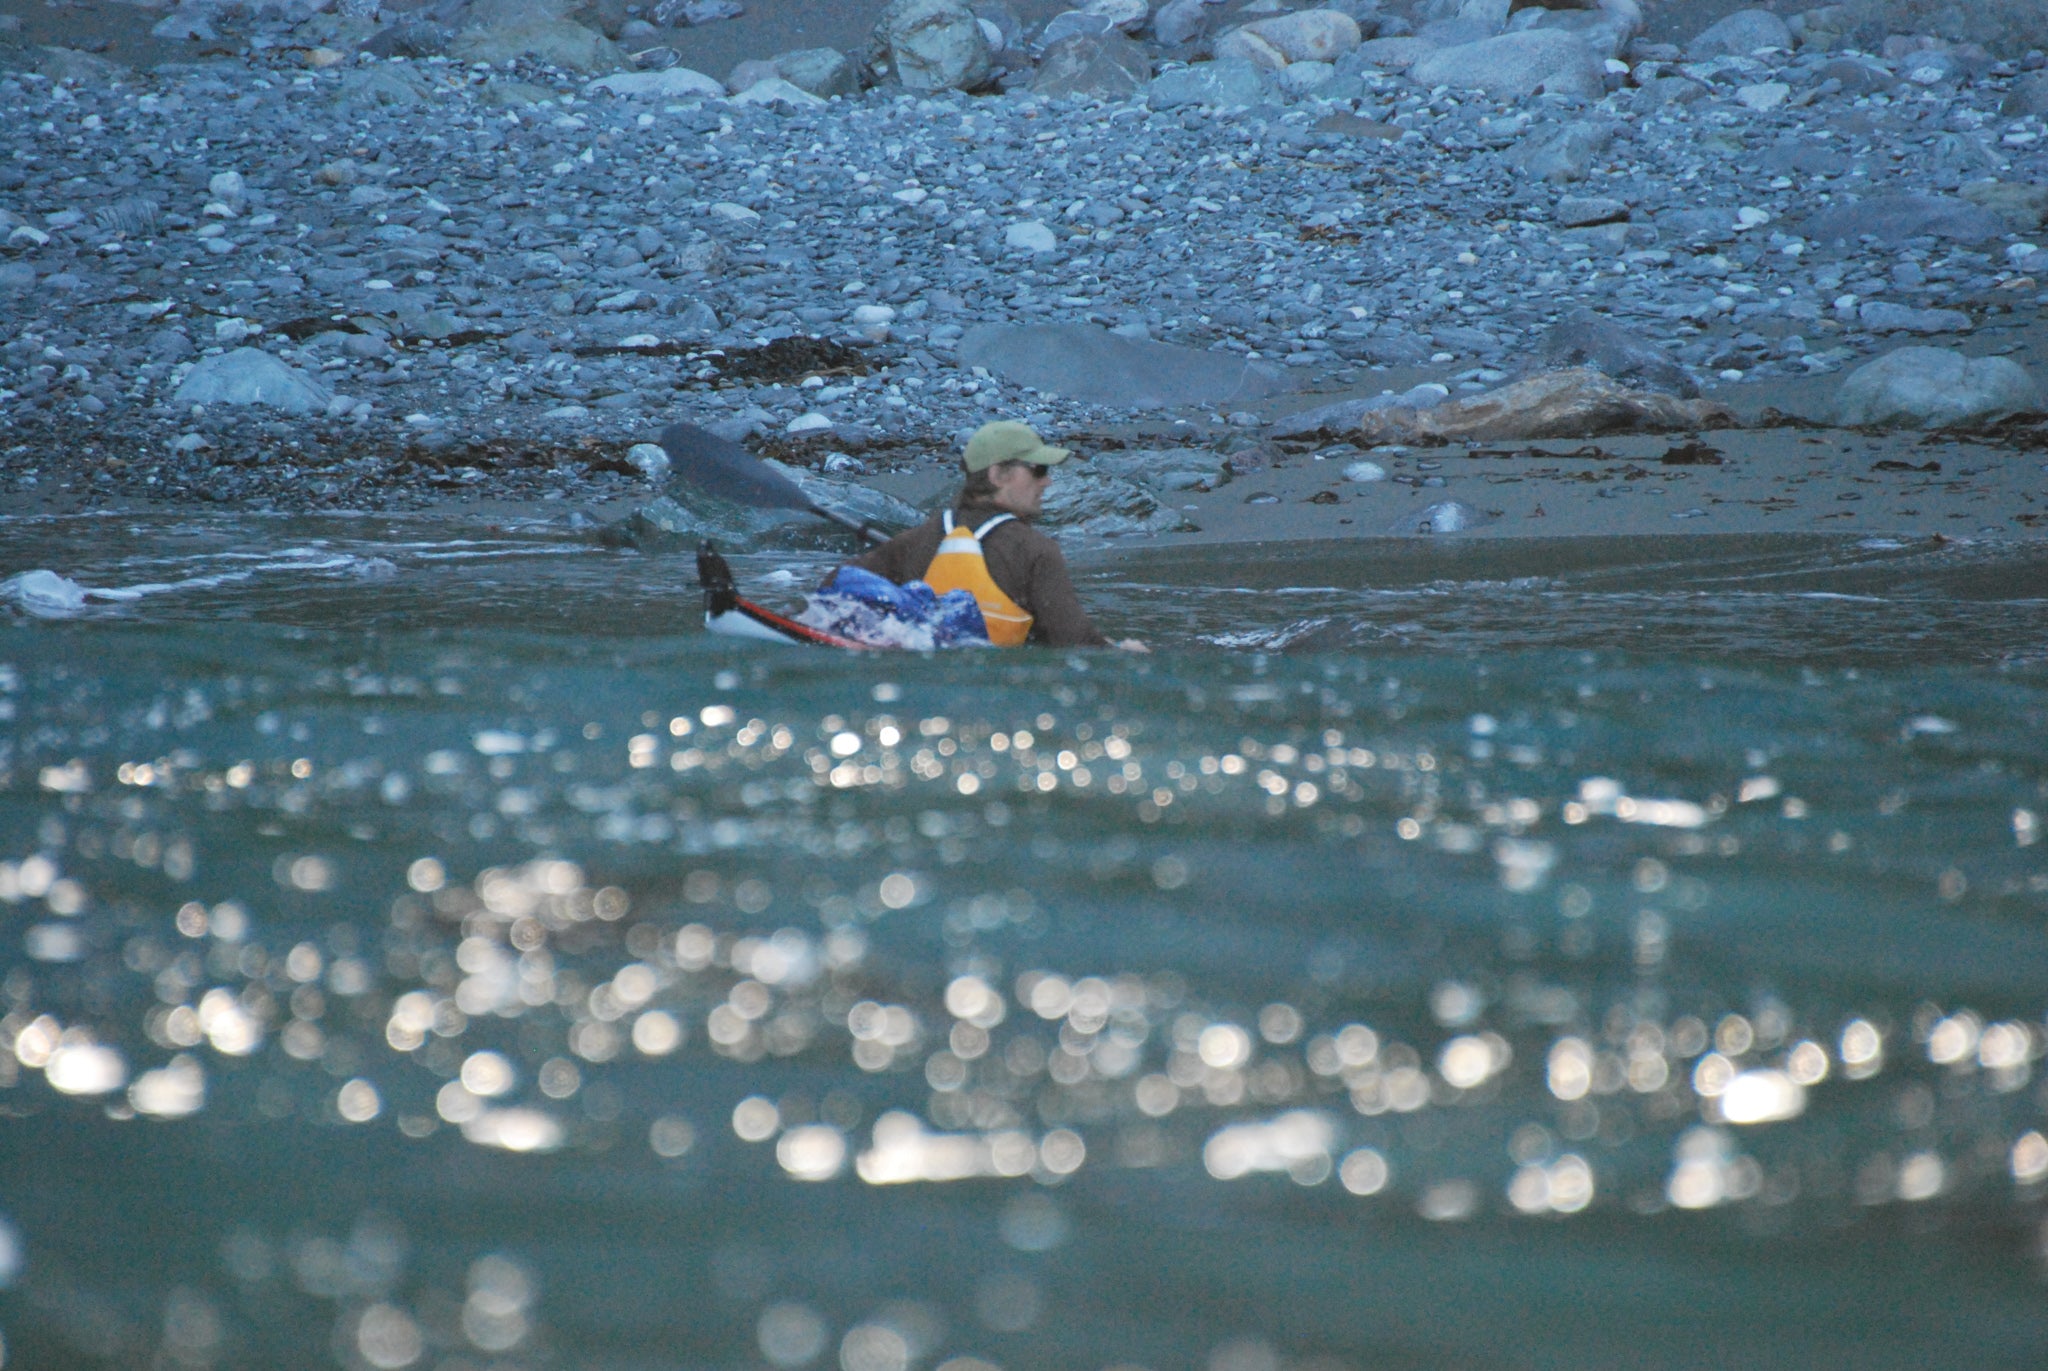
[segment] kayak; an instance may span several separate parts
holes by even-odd
[[[707,630],[719,635],[845,649],[903,649],[917,651],[990,645],[985,618],[971,593],[959,589],[939,596],[921,581],[898,585],[859,567],[843,566],[810,596],[806,609],[796,616],[779,614],[741,596],[726,561],[707,540],[698,551],[698,575],[705,597]]]
[[[774,612],[740,596],[728,563],[707,540],[697,552],[698,578],[704,593],[706,627],[710,632],[724,636],[843,649],[861,650],[868,645],[812,627]]]

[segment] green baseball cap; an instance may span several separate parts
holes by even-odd
[[[973,434],[964,450],[963,461],[968,472],[981,472],[1001,463],[1023,462],[1046,466],[1059,465],[1071,456],[1070,450],[1046,445],[1029,425],[1014,421],[996,421],[984,425]]]

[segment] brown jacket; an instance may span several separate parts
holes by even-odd
[[[1010,519],[989,532],[981,542],[991,578],[1017,604],[1035,617],[1029,641],[1055,647],[1106,646],[1109,640],[1096,629],[1074,592],[1059,546],[1050,537],[1020,519]],[[925,521],[855,559],[852,564],[901,584],[924,577],[943,537],[941,516],[935,513]],[[954,511],[955,525],[972,529],[1003,511],[989,505],[962,506]]]

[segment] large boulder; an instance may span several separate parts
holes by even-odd
[[[598,32],[568,19],[563,0],[476,0],[469,9],[466,25],[448,49],[451,55],[465,62],[501,62],[527,58],[575,71],[603,71],[625,65],[626,53]]]
[[[1224,35],[1215,43],[1215,57],[1243,59],[1272,71],[1296,61],[1331,62],[1360,46],[1362,35],[1357,21],[1347,14],[1330,8],[1296,12],[1251,22]]]
[[[1587,367],[1634,388],[1657,391],[1688,399],[1698,397],[1698,386],[1683,366],[1645,338],[1591,310],[1581,308],[1560,321],[1539,340],[1532,359],[1532,370],[1565,370]]]
[[[1191,105],[1212,108],[1242,108],[1257,104],[1267,93],[1266,81],[1261,68],[1244,60],[1217,60],[1165,72],[1154,78],[1147,89],[1146,98],[1148,105],[1155,110]]]
[[[893,0],[878,19],[873,32],[876,46],[899,84],[911,90],[975,90],[987,85],[993,70],[992,52],[980,22],[965,0]]]
[[[960,341],[956,354],[961,367],[984,367],[1004,380],[1086,403],[1137,409],[1199,404],[1235,406],[1292,388],[1285,373],[1228,353],[1184,348],[1145,339],[1127,338],[1087,324],[1042,325],[988,325],[970,331]]]
[[[1611,433],[1695,429],[1733,422],[1732,416],[1718,404],[1629,388],[1595,370],[1580,368],[1544,373],[1471,398],[1423,410],[1397,408],[1366,415],[1360,424],[1358,440],[1369,444],[1441,440],[1514,441],[1550,438],[1579,438]]]
[[[1698,61],[1720,56],[1746,56],[1765,48],[1790,49],[1794,46],[1793,36],[1787,23],[1774,13],[1763,9],[1747,9],[1730,14],[1696,35],[1684,49],[1688,60]]]
[[[208,404],[265,405],[292,414],[311,414],[325,409],[332,398],[331,392],[315,379],[256,348],[246,347],[207,357],[194,366],[173,393],[173,402],[182,405]]]
[[[1087,463],[1091,469],[1135,483],[1162,494],[1195,489],[1212,489],[1228,483],[1233,475],[1228,459],[1209,448],[1170,448],[1166,449],[1127,449],[1094,454]]]
[[[2027,369],[2005,357],[1970,358],[1950,348],[1910,347],[1896,350],[1853,371],[1843,380],[1835,405],[1835,421],[1850,427],[1967,428],[1985,426],[2017,414],[2041,412],[2048,400]]]
[[[1807,218],[1802,228],[1803,235],[1818,242],[1855,241],[1866,234],[1885,244],[1896,244],[1913,237],[1937,237],[1971,245],[2004,235],[2004,222],[1992,211],[1964,200],[1939,195],[1893,194],[1833,205]]]
[[[1480,90],[1497,97],[1524,98],[1539,92],[1598,100],[1604,93],[1605,67],[1588,46],[1566,33],[1539,29],[1502,34],[1482,41],[1443,48],[1419,58],[1407,69],[1409,78],[1422,86]]]
[[[1152,64],[1143,47],[1114,29],[1097,36],[1076,35],[1058,42],[1046,51],[1030,87],[1035,94],[1048,97],[1083,97],[1104,100],[1124,100],[1138,95],[1152,78]]]
[[[1185,516],[1160,502],[1152,491],[1128,478],[1094,468],[1094,463],[1066,463],[1045,491],[1038,524],[1091,537],[1115,537],[1133,534],[1181,531],[1189,526]]]

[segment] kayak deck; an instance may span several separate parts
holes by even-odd
[[[767,609],[739,595],[728,563],[709,541],[705,541],[697,553],[698,578],[705,597],[705,622],[708,631],[724,636],[843,649],[866,650],[867,645],[814,628]]]

